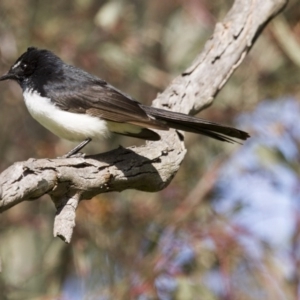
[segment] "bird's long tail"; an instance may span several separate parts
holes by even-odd
[[[141,105],[148,115],[155,117],[156,120],[160,120],[164,122],[168,127],[189,132],[200,134],[222,141],[233,143],[238,142],[234,139],[245,140],[251,136],[248,133],[241,130],[235,128],[222,125],[205,120],[200,118],[194,117],[184,114],[152,107]]]

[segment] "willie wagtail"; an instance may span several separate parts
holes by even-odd
[[[234,138],[244,140],[249,137],[249,133],[230,127],[221,125],[180,113],[143,105],[103,80],[73,66],[67,64],[49,50],[41,50],[31,46],[17,60],[7,73],[0,77],[0,81],[10,79],[17,81],[22,89],[25,103],[32,117],[53,133],[62,138],[72,141],[82,142],[65,156],[68,157],[74,155],[92,140],[100,140],[103,136],[106,137],[111,132],[147,140],[160,140],[160,135],[151,129],[166,130],[170,128],[206,135],[221,141],[235,142]]]

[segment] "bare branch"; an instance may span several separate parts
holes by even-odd
[[[134,189],[152,192],[158,191],[166,187],[175,175],[185,155],[186,151],[181,134],[171,130],[167,132],[160,132],[162,139],[157,142],[148,142],[142,147],[121,148],[105,153],[84,158],[59,159],[29,159],[28,161],[16,163],[0,174],[0,213],[25,200],[34,200],[45,194],[49,194],[56,205],[57,211],[55,222],[54,234],[69,242],[75,225],[75,211],[80,199],[88,199],[100,193],[130,189]],[[222,22],[217,24],[213,36],[206,44],[204,49],[189,68],[172,82],[162,94],[153,102],[155,106],[191,114],[195,113],[212,104],[213,99],[242,61],[265,25],[274,16],[285,6],[288,0],[236,0],[232,8]]]

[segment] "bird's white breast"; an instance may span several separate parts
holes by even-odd
[[[53,133],[62,138],[72,141],[82,141],[87,138],[91,138],[95,140],[98,140],[109,135],[109,131],[107,127],[107,122],[99,118],[90,116],[85,114],[77,114],[61,110],[51,102],[49,98],[43,97],[38,93],[32,90],[25,90],[23,94],[26,106],[32,117]]]

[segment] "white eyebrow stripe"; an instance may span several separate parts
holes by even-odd
[[[17,68],[21,63],[21,61],[17,62],[12,68],[13,69]]]

